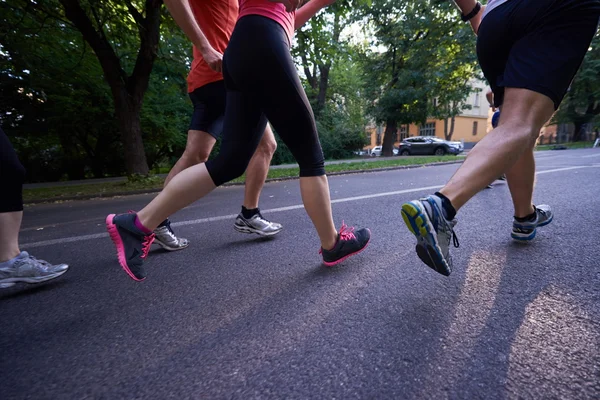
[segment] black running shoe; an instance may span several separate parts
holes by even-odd
[[[334,247],[330,250],[321,249],[320,253],[323,257],[323,263],[327,266],[333,266],[338,264],[350,257],[363,251],[367,246],[370,240],[371,233],[369,229],[363,228],[355,232],[353,228],[349,228],[343,223],[338,234],[338,239]]]
[[[112,214],[108,215],[106,219],[106,226],[112,241],[116,246],[119,263],[128,275],[133,279],[137,281],[142,281],[146,277],[143,264],[154,239],[154,234],[147,234],[138,229],[135,225],[136,214],[134,213],[116,215]]]

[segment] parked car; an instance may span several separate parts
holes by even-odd
[[[382,146],[376,146],[371,150],[370,155],[373,157],[382,155]],[[398,155],[398,148],[393,147],[393,154],[394,156]]]
[[[464,149],[462,142],[448,141],[437,137],[419,136],[404,139],[400,144],[399,149],[399,155],[405,156],[412,155],[444,155],[446,154],[459,155]]]

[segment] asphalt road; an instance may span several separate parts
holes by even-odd
[[[243,187],[225,187],[171,217],[179,234],[192,240],[189,248],[176,253],[153,251],[147,261],[148,280],[136,284],[121,270],[108,237],[103,233],[106,214],[142,208],[151,195],[27,207],[21,237],[22,247],[40,258],[70,263],[72,269],[59,279],[37,286],[20,285],[0,291],[0,399],[532,399],[600,399],[600,149],[537,153],[539,171],[535,202],[554,206],[555,222],[539,230],[536,241],[521,246],[510,240],[512,207],[504,181],[478,194],[459,214],[457,232],[461,248],[453,249],[455,272],[449,277],[440,276],[420,263],[414,252],[414,240],[400,219],[400,203],[426,194],[444,183],[459,165],[451,165],[330,177],[335,222],[370,227],[374,236],[368,250],[333,269],[321,266],[316,235],[301,205],[297,180],[266,184],[261,201],[265,216],[284,224],[285,230],[275,238],[264,240],[234,232],[232,225],[242,199]]]

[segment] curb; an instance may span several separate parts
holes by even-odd
[[[127,191],[119,192],[103,193],[92,195],[84,195],[70,196],[53,199],[34,199],[24,202],[25,205],[32,205],[46,203],[52,203],[68,201],[97,199],[119,197],[133,195],[157,193],[163,190],[161,188],[149,189]],[[459,164],[463,164],[464,160],[431,163],[414,165],[409,165],[359,170],[346,171],[327,173],[327,176],[335,176],[361,174],[365,173],[391,171],[395,170],[412,169],[426,167]],[[269,178],[264,183],[294,180],[299,180],[298,176],[289,177]],[[241,186],[246,183],[241,182],[229,183],[221,185],[221,187],[236,186]]]

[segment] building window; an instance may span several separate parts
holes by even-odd
[[[436,108],[438,107],[438,98],[434,98],[433,101],[433,107]]]
[[[420,136],[436,136],[435,131],[435,123],[427,123],[427,124],[420,126],[419,133]]]
[[[478,131],[478,123],[479,122],[475,121],[473,123],[473,128],[472,135],[475,136],[477,135]]]
[[[408,125],[402,125],[399,129],[400,141],[401,141],[409,137],[408,132]]]
[[[480,93],[478,90],[475,94],[475,97],[473,106],[478,108],[479,106],[480,108]]]
[[[383,129],[381,126],[377,126],[376,133],[376,145],[381,145],[382,143],[382,137]]]

